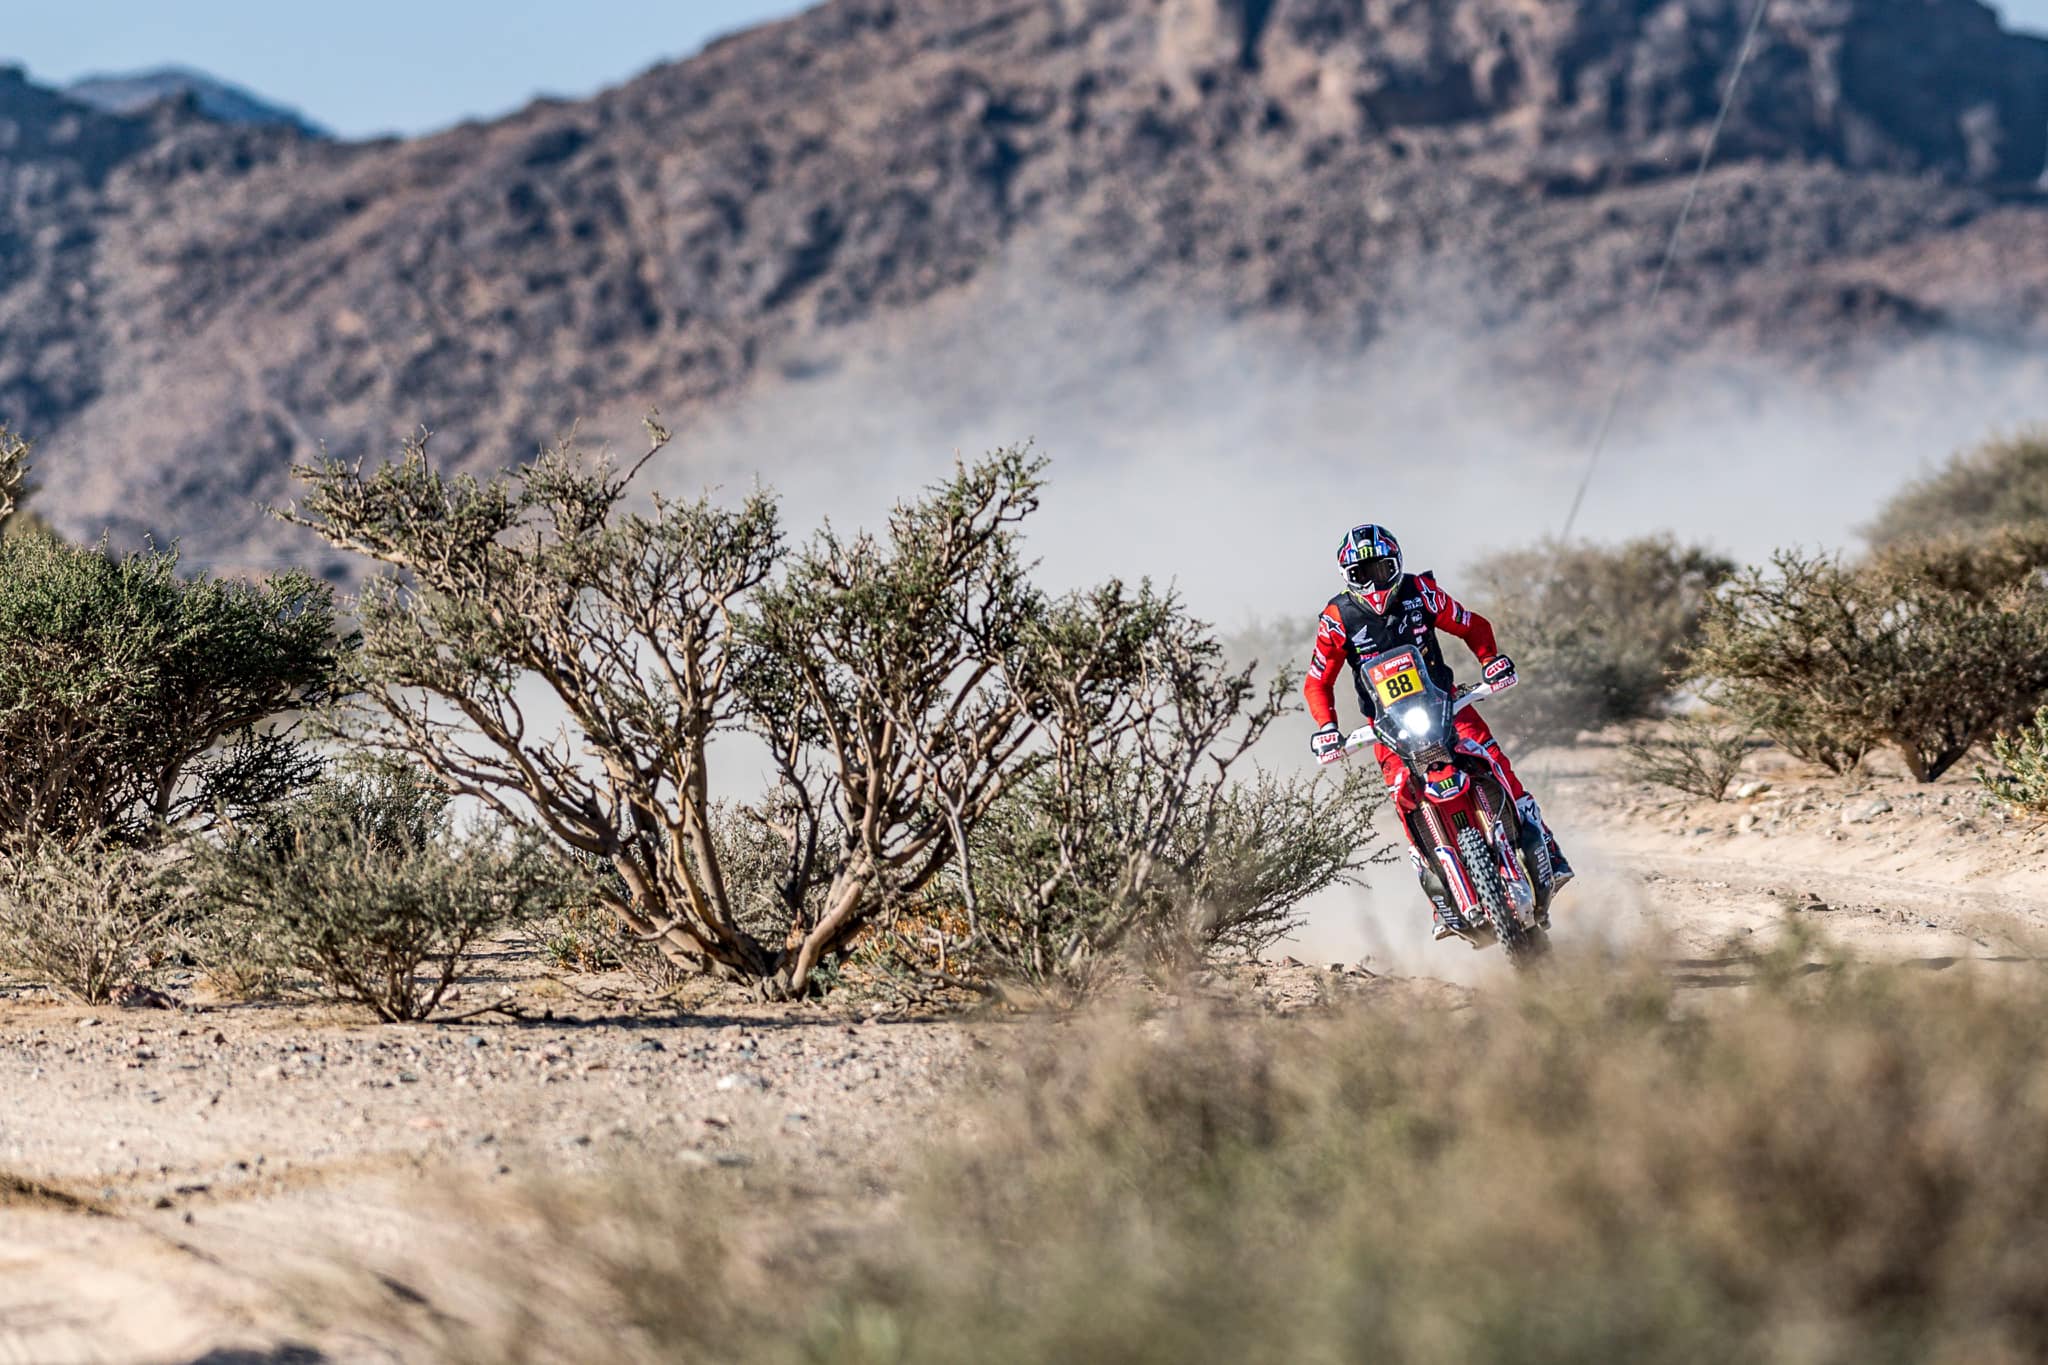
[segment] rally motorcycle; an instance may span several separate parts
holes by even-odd
[[[1433,681],[1417,646],[1404,646],[1363,661],[1363,671],[1378,702],[1378,719],[1347,737],[1345,752],[1383,744],[1404,762],[1415,792],[1414,809],[1406,814],[1413,848],[1419,850],[1426,889],[1453,905],[1464,921],[1464,931],[1452,930],[1476,948],[1498,940],[1514,966],[1525,967],[1548,952],[1549,905],[1554,889],[1547,840],[1541,828],[1527,827],[1485,758],[1458,751],[1454,719],[1460,711],[1496,691],[1489,683],[1446,692]]]

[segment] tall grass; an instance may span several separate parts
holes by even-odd
[[[1683,1008],[1654,971],[1603,967],[1519,987],[1459,1011],[1362,1008],[1318,1021],[1250,1019],[1199,1011],[1048,1027],[1001,1062],[989,1089],[927,1162],[901,1208],[840,1240],[754,1260],[750,1278],[703,1250],[741,1224],[671,1181],[664,1196],[611,1200],[555,1224],[556,1260],[528,1268],[537,1283],[570,1262],[603,1269],[589,1321],[552,1324],[599,1359],[883,1362],[1075,1362],[2020,1361],[2048,1355],[2048,1015],[2042,993],[1899,969],[1802,971],[1796,953],[1757,963],[1747,989]],[[793,1204],[778,1219],[816,1218]]]

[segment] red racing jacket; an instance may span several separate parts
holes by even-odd
[[[1440,629],[1464,640],[1483,667],[1499,654],[1493,628],[1485,618],[1463,607],[1439,587],[1429,573],[1405,575],[1391,593],[1385,613],[1374,613],[1347,592],[1332,598],[1319,619],[1314,654],[1302,687],[1308,710],[1318,726],[1336,722],[1335,687],[1339,673],[1349,667],[1363,715],[1369,721],[1376,716],[1376,703],[1360,663],[1404,644],[1418,645],[1433,681],[1448,692],[1455,684],[1454,674],[1444,659],[1436,631]]]

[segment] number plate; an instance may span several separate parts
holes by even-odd
[[[1424,682],[1417,666],[1411,657],[1404,656],[1375,666],[1369,672],[1371,684],[1382,706],[1390,706],[1419,694],[1424,690]]]

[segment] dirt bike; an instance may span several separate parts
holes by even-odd
[[[1541,828],[1524,828],[1514,804],[1483,757],[1458,752],[1454,720],[1460,711],[1497,691],[1490,683],[1446,692],[1433,681],[1418,647],[1405,646],[1364,661],[1363,670],[1379,704],[1377,720],[1346,737],[1345,753],[1383,743],[1405,763],[1419,798],[1407,818],[1414,847],[1423,851],[1425,889],[1448,899],[1464,920],[1465,931],[1457,934],[1476,948],[1498,940],[1514,966],[1525,967],[1548,952],[1548,910],[1554,888],[1547,840]]]

